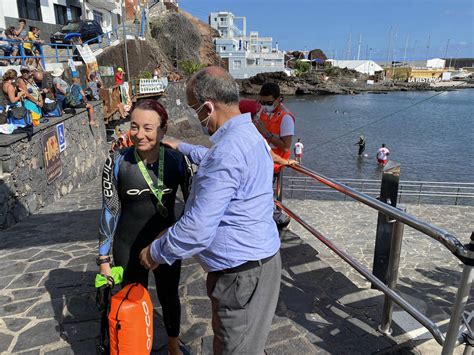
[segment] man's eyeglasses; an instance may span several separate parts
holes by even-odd
[[[277,99],[270,101],[265,101],[259,100],[259,102],[261,105],[268,106],[273,105],[276,100]]]

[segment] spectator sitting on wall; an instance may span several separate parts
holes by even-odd
[[[49,92],[50,94],[50,91],[46,86],[44,82],[44,72],[38,68],[34,68],[32,71],[32,77],[34,81],[38,87],[41,91],[41,94],[43,98],[44,99]]]
[[[25,19],[19,19],[18,22],[18,27],[16,28],[14,33],[19,39],[24,40],[27,38],[27,34],[26,21]]]
[[[115,74],[115,85],[122,85],[124,82],[124,77],[123,79],[124,72],[122,68],[118,66],[117,71]]]
[[[95,72],[92,72],[89,76],[89,80],[87,84],[87,90],[86,88],[87,95],[90,100],[96,100],[96,101],[100,99],[99,94],[99,89],[101,88],[102,84],[102,83],[98,75],[97,76]]]
[[[58,103],[63,113],[66,107],[65,103],[65,99],[67,94],[68,93],[70,88],[68,83],[61,78],[62,75],[64,71],[64,69],[60,68],[55,68],[51,74],[53,77],[53,89],[55,96],[56,100]]]
[[[39,56],[41,53],[41,46],[44,42],[40,37],[41,30],[40,30],[37,26],[33,32],[35,39],[34,47],[33,45],[35,55]],[[39,60],[38,61],[39,63]]]
[[[173,72],[168,75],[168,80],[171,82],[176,82],[180,80],[181,78],[179,74],[174,72]]]
[[[12,106],[14,105],[21,104],[21,100],[26,96],[25,92],[17,88],[16,82],[17,78],[17,72],[13,69],[9,69],[4,73],[2,80],[2,90],[8,105]]]
[[[0,29],[0,48],[3,52],[3,56],[9,57],[12,53],[13,51],[13,47],[10,42],[5,40],[7,38],[5,29],[1,28]],[[1,65],[6,65],[10,64],[9,60],[7,59],[3,59],[0,61]]]
[[[89,120],[89,124],[92,126],[98,127],[98,123],[94,119],[94,110],[92,106],[88,103],[86,95],[80,83],[80,79],[76,77],[72,79],[72,84],[70,89],[70,93],[73,99],[73,103],[66,101],[69,107],[74,108],[86,108],[88,111]],[[85,124],[85,121],[82,122]]]
[[[26,66],[22,66],[20,69],[21,76],[18,80],[18,87],[26,93],[26,98],[24,101],[23,106],[30,111],[33,123],[33,125],[38,125],[42,114],[43,100],[41,95],[41,91],[34,81],[32,77],[32,67]]]
[[[18,55],[19,51],[19,46],[22,45],[22,39],[16,35],[15,27],[14,26],[10,26],[5,32],[6,38],[10,40],[9,43],[11,44],[13,51],[12,49],[11,57],[12,57],[10,61],[12,65],[16,63],[16,61],[20,62],[20,59],[14,58]]]
[[[39,49],[43,42],[39,37],[39,28],[34,26],[30,26],[30,30],[27,34],[27,37],[23,44],[24,49],[25,51],[25,55],[29,57],[26,61],[26,65],[31,65],[36,61],[36,67],[38,67],[40,63],[39,53],[40,55],[40,49]]]

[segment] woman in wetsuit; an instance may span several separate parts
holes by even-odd
[[[147,288],[149,271],[139,264],[139,252],[152,242],[160,233],[176,222],[176,218],[174,210],[176,193],[179,185],[186,199],[191,174],[190,165],[184,156],[179,152],[159,144],[166,131],[168,117],[165,109],[158,101],[149,99],[136,103],[131,115],[131,139],[135,146],[113,154],[105,163],[102,180],[103,206],[99,231],[99,256],[97,261],[101,274],[109,275],[111,261],[108,253],[113,249],[113,263],[125,269],[123,286],[137,281]],[[163,310],[163,320],[168,336],[168,347],[170,355],[181,354],[178,339],[180,327],[180,303],[178,289],[181,265],[180,260],[171,265],[163,264],[153,271],[159,300]]]

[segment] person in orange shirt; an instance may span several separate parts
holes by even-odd
[[[254,100],[248,99],[242,99],[239,103],[239,108],[241,113],[250,113],[251,115],[252,121],[255,125],[259,125],[260,116],[262,108],[261,104]],[[290,159],[286,159],[276,154],[272,151],[268,145],[273,160],[275,164],[282,165],[294,165],[299,163],[294,160]]]
[[[280,87],[275,83],[268,82],[261,86],[259,103],[262,105],[262,111],[260,115],[260,119],[256,126],[259,131],[266,140],[275,154],[286,160],[290,158],[291,154],[292,140],[294,135],[295,121],[295,117],[283,104],[283,98],[280,93]],[[278,174],[281,167],[279,164],[274,164],[274,174]]]

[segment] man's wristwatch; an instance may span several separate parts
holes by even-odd
[[[98,256],[96,259],[96,264],[99,265],[106,263],[110,263],[111,261],[110,255],[105,258],[101,258],[101,256]]]
[[[272,139],[273,135],[271,132],[266,132],[265,134],[265,138],[269,141]]]

